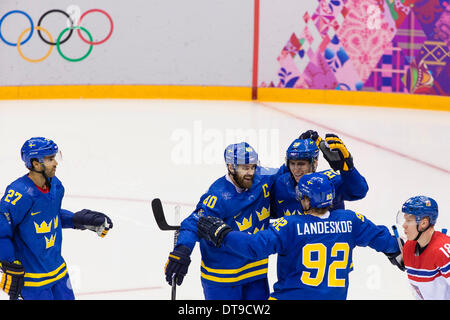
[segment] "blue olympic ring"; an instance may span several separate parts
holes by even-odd
[[[43,41],[51,46],[56,46],[61,56],[68,61],[77,62],[85,59],[89,55],[92,50],[92,46],[101,44],[108,40],[111,36],[114,28],[114,24],[110,15],[105,11],[101,9],[91,9],[83,13],[79,18],[77,26],[74,26],[74,22],[69,14],[64,11],[58,9],[54,9],[48,11],[41,16],[37,26],[35,26],[30,15],[21,10],[12,10],[3,15],[0,19],[0,40],[10,46],[16,47],[21,57],[29,62],[40,62],[46,59],[52,51],[52,47],[45,56],[39,59],[32,59],[25,57],[21,51],[21,46],[28,42],[31,38],[36,29],[38,34]],[[81,27],[81,20],[88,14],[93,12],[99,12],[105,15],[108,19],[110,23],[110,30],[107,36],[102,40],[94,42],[91,35],[85,28]],[[24,30],[20,35],[16,43],[13,43],[6,40],[2,34],[1,28],[5,19],[13,13],[24,15],[28,20],[31,26],[31,27]],[[42,19],[49,14],[54,12],[58,12],[63,14],[69,19],[71,26],[63,30],[58,37],[56,42],[52,42],[52,37],[48,31],[40,26]],[[79,37],[86,43],[90,45],[90,48],[87,54],[80,58],[76,59],[72,59],[65,56],[60,49],[60,45],[66,42],[70,37],[74,29],[77,29]],[[51,41],[46,40],[41,34],[41,31],[47,34]],[[86,40],[81,33],[81,31],[85,32],[88,36],[90,40]],[[69,31],[68,35],[65,39],[61,40],[62,35],[67,32]],[[25,40],[21,39],[28,31],[29,33]]]
[[[23,14],[29,21],[31,26],[31,30],[30,33],[27,38],[20,43],[20,45],[22,45],[29,41],[34,31],[34,24],[31,17],[25,12],[20,10],[14,10],[5,14],[0,20],[0,39],[5,43],[8,45],[13,46],[17,46],[17,43],[13,43],[9,42],[5,39],[4,38],[1,32],[1,26],[5,18],[14,13],[16,13]]]

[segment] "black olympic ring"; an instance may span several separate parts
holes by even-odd
[[[46,59],[51,52],[51,48],[43,58],[33,60],[25,57],[21,51],[21,46],[30,40],[33,32],[36,29],[41,40],[51,46],[56,46],[60,54],[65,60],[74,62],[83,60],[90,54],[93,45],[98,45],[103,43],[111,37],[114,27],[113,21],[111,17],[106,11],[99,9],[91,9],[83,13],[78,20],[78,25],[74,27],[74,22],[68,13],[59,9],[53,9],[46,12],[39,18],[37,26],[35,28],[31,17],[26,12],[19,10],[12,10],[3,15],[0,19],[0,40],[10,46],[16,46],[22,58],[30,62],[40,62]],[[91,36],[87,30],[81,26],[81,21],[88,13],[97,12],[104,14],[110,22],[110,30],[107,36],[102,40],[94,42]],[[17,43],[11,43],[4,38],[1,32],[1,26],[6,17],[15,13],[22,14],[27,18],[30,23],[31,27],[22,32]],[[90,48],[87,54],[78,59],[71,59],[62,54],[59,46],[69,40],[72,34],[74,29],[76,29],[81,39],[86,43],[90,45]],[[70,27],[64,29],[59,35],[56,42],[52,42],[53,39],[47,30],[41,27],[42,22],[47,15],[52,13],[61,13],[69,19],[70,23]],[[84,31],[88,35],[90,40],[86,40],[82,35],[80,31]],[[41,31],[47,34],[50,40],[50,41],[44,38]],[[20,41],[27,31],[29,34],[25,40]],[[65,38],[61,39],[62,35],[67,32],[69,31]]]
[[[60,13],[66,16],[69,20],[71,25],[70,30],[66,38],[65,39],[60,41],[60,45],[64,43],[69,39],[73,32],[73,29],[74,23],[72,19],[68,13],[62,10],[58,9],[54,9],[46,12],[41,16],[38,22],[37,26],[41,27],[42,20],[49,14],[55,12]],[[41,39],[46,43],[50,45],[55,45],[58,43],[47,41],[42,35],[41,30],[38,30],[38,34]]]

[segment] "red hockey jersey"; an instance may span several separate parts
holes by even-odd
[[[434,300],[450,300],[450,237],[440,232],[435,231],[428,245],[421,254],[416,255],[416,241],[407,241],[403,248],[403,257],[409,281],[412,287],[417,299]]]

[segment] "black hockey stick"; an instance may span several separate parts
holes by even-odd
[[[160,199],[158,198],[154,198],[151,203],[153,212],[157,224],[161,231],[170,231],[175,230],[174,239],[174,247],[176,245],[179,233],[179,226],[173,226],[168,224],[165,218],[165,216],[162,204]],[[175,273],[172,277],[172,279],[171,300],[176,300],[176,280]]]
[[[152,206],[153,213],[157,224],[160,229],[164,231],[171,230],[177,230],[181,227],[177,226],[173,226],[169,225],[166,221],[164,212],[161,201],[159,198],[154,198],[156,199],[153,199],[151,204]]]

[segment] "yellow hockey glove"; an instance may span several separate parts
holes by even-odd
[[[333,134],[326,134],[325,139],[319,142],[319,148],[322,150],[324,157],[328,162],[333,170],[347,171],[354,168],[353,158],[343,142],[337,135]]]

